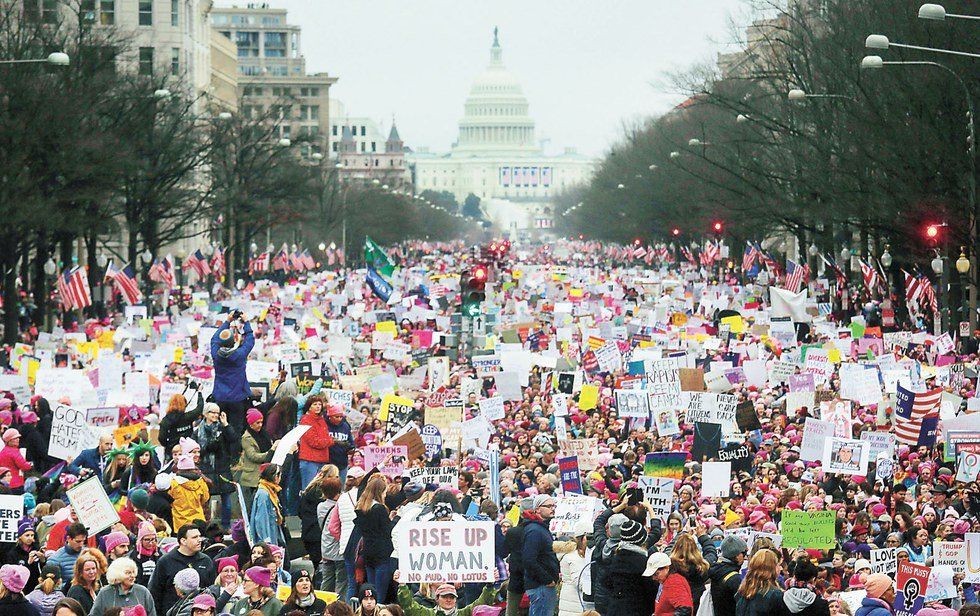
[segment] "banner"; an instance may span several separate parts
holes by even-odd
[[[5,543],[16,543],[18,536],[18,523],[24,515],[23,500],[23,495],[0,495],[0,542]]]
[[[494,547],[494,523],[489,521],[475,521],[429,522],[405,521],[405,528],[398,537],[399,568],[401,576],[400,583],[457,583],[468,582],[493,583],[496,570]]]
[[[100,479],[93,476],[67,490],[67,497],[76,514],[77,519],[86,527],[90,536],[98,533],[110,527],[120,520],[117,512],[107,495]]]
[[[817,511],[809,512],[794,510],[784,510],[781,521],[782,525],[783,547],[792,548],[799,547],[817,549],[830,549],[836,545],[835,527],[836,512],[832,511]]]

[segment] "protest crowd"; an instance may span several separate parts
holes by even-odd
[[[569,241],[470,251],[465,245],[412,242],[384,248],[368,240],[361,268],[283,268],[228,290],[211,270],[185,293],[158,283],[153,305],[118,303],[106,319],[66,318],[47,333],[27,325],[20,343],[5,350],[0,385],[0,616],[492,616],[691,616],[980,614],[975,584],[980,584],[980,420],[975,351],[966,340],[922,328],[931,306],[911,301],[904,319],[883,310],[874,287],[857,303],[835,296],[833,277],[789,282],[764,258],[747,250],[743,271],[653,248]],[[766,285],[750,274],[767,268]]]

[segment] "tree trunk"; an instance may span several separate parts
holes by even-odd
[[[17,274],[16,267],[16,251],[5,252],[0,264],[3,269],[3,307],[4,343],[10,345],[16,343],[19,338],[19,325],[18,321],[19,311],[18,295],[16,285]]]
[[[36,233],[35,246],[35,257],[33,262],[31,287],[34,295],[34,299],[40,314],[39,325],[43,325],[45,329],[49,329],[48,324],[48,317],[50,309],[49,295],[47,287],[47,276],[44,270],[44,265],[48,260],[50,252],[46,231],[41,230]]]

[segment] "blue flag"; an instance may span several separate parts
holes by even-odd
[[[915,397],[915,393],[907,390],[898,383],[896,390],[896,400],[897,402],[895,410],[897,416],[910,421],[912,417],[913,408]]]
[[[369,266],[367,276],[367,282],[374,294],[384,302],[388,301],[392,292],[392,287],[374,268]]]

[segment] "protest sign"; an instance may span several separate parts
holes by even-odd
[[[720,462],[729,461],[732,465],[732,471],[737,473],[743,471],[750,472],[752,464],[751,451],[747,445],[731,445],[718,451],[718,458]]]
[[[869,460],[877,460],[880,455],[884,453],[886,458],[893,458],[896,446],[896,438],[893,433],[877,431],[871,432],[863,432],[860,437],[860,440],[869,442],[869,452],[868,454]]]
[[[836,513],[832,511],[814,511],[808,512],[796,510],[784,510],[782,517],[782,524],[781,533],[783,537],[783,547],[794,548],[798,547],[820,549],[828,549],[834,547],[836,542],[835,533],[835,525]]]
[[[492,421],[499,420],[504,418],[504,399],[498,396],[479,400],[478,403],[480,414],[488,420]]]
[[[455,467],[439,466],[441,467],[420,467],[409,469],[409,480],[418,482],[427,485],[449,486],[455,489],[457,486],[459,474],[459,469]]]
[[[241,516],[243,522],[244,530],[246,539],[250,547],[252,544],[252,539],[251,524],[248,515]],[[241,511],[247,511],[245,498],[240,484],[235,483],[236,492],[239,505]]]
[[[710,462],[703,462],[702,469],[702,483],[701,492],[703,497],[725,497],[729,496],[731,471],[732,462]]]
[[[59,405],[54,409],[47,455],[64,460],[74,459],[82,450],[94,447],[98,444],[98,436],[92,428],[87,424],[85,415],[74,408],[64,405]]]
[[[577,457],[571,457],[557,458],[562,488],[565,493],[582,493],[581,476]]]
[[[965,533],[965,562],[964,581],[972,583],[980,582],[980,533]]]
[[[948,566],[934,565],[931,568],[924,598],[924,603],[929,603],[958,597],[958,586],[954,582],[955,573],[952,567]]]
[[[550,531],[556,536],[571,536],[575,531],[576,526],[582,521],[591,525],[601,508],[601,501],[593,497],[569,494],[562,497],[556,498],[556,507],[554,516],[549,524]]]
[[[950,567],[955,573],[964,574],[966,570],[966,543],[958,541],[944,541],[936,540],[933,544],[933,558],[935,567],[944,566]]]
[[[618,412],[621,417],[641,418],[645,419],[649,417],[649,412],[647,400],[647,394],[644,390],[621,389],[615,390],[616,406]]]
[[[297,446],[302,435],[312,427],[308,425],[300,425],[292,429],[283,436],[276,447],[271,459],[271,463],[281,466],[283,465],[288,454]]]
[[[365,468],[369,470],[377,467],[382,474],[390,478],[401,477],[404,470],[408,453],[408,447],[401,445],[369,445],[364,448]]]
[[[420,431],[420,435],[425,448],[425,455],[427,459],[432,460],[441,454],[443,442],[442,437],[438,428],[431,424],[424,424]]]
[[[821,461],[824,455],[825,441],[834,435],[835,430],[835,426],[832,422],[819,420],[808,416],[805,420],[801,445],[801,449],[800,458],[805,461]]]
[[[654,517],[660,520],[664,525],[672,510],[674,498],[674,480],[668,478],[642,476],[638,478],[638,485],[643,491],[643,500],[652,506]]]
[[[94,535],[118,522],[120,518],[107,495],[100,478],[93,476],[67,490],[67,496],[78,520],[84,525],[90,535]]]
[[[146,424],[142,422],[116,428],[112,431],[114,444],[118,448],[126,448],[137,438],[141,430],[145,430]]]
[[[338,389],[325,388],[321,390],[321,395],[325,396],[329,405],[338,405],[347,410],[351,409],[353,405],[353,391]]]
[[[971,452],[959,452],[958,457],[956,480],[967,483],[975,481],[980,471],[980,454]]]
[[[912,616],[922,609],[930,575],[930,567],[902,560],[898,565],[896,581],[895,604],[895,616]]]
[[[897,548],[871,549],[869,560],[872,566],[871,573],[882,573],[893,576],[897,569],[897,561],[896,556]]]
[[[566,457],[574,456],[578,458],[579,464],[579,468],[584,471],[590,471],[597,467],[597,438],[587,438],[585,439],[565,439],[559,441],[559,448],[561,456]]]
[[[688,453],[682,452],[652,452],[647,454],[644,459],[644,463],[643,476],[658,477],[680,480],[684,478],[684,467]]]
[[[18,523],[24,515],[23,495],[0,495],[0,542],[14,544],[17,540],[19,535],[18,530]]]
[[[824,472],[849,475],[867,475],[869,462],[868,457],[869,444],[867,441],[834,437],[826,438],[822,464]]]
[[[493,583],[496,570],[494,548],[494,523],[489,521],[424,522],[406,521],[404,530],[399,534],[397,548],[399,556],[400,583],[459,583],[466,582]]]
[[[647,367],[647,390],[649,394],[649,411],[655,414],[662,411],[679,409],[681,404],[680,394],[681,387],[677,364],[673,358],[650,361]]]
[[[116,428],[119,424],[119,407],[98,407],[86,409],[86,423],[90,426],[96,428]]]

